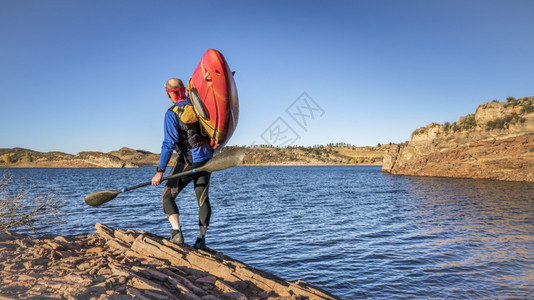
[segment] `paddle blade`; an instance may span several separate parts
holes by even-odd
[[[109,191],[101,191],[95,192],[85,197],[85,203],[91,206],[98,206],[107,202],[115,198],[119,194],[122,192],[119,190],[115,191],[111,191],[107,190]]]
[[[215,156],[204,165],[198,168],[198,171],[204,171],[213,172],[223,170],[238,165],[243,159],[245,155],[246,149],[244,148],[238,148],[234,149],[220,153]]]

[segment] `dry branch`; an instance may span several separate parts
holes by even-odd
[[[39,229],[58,223],[61,219],[59,212],[60,206],[60,200],[55,193],[52,192],[48,195],[37,194],[35,192],[37,185],[29,184],[25,183],[24,178],[19,178],[15,179],[12,175],[3,174],[0,180],[0,231],[11,229],[28,229],[34,232]]]

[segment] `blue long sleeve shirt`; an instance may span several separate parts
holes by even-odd
[[[171,157],[173,152],[177,145],[179,140],[179,134],[178,129],[180,125],[175,113],[173,111],[167,110],[164,119],[164,139],[162,143],[161,149],[160,160],[158,166],[160,168],[165,169]],[[212,157],[213,151],[210,146],[208,142],[198,147],[192,148],[191,151],[193,163],[197,163],[202,162]],[[184,106],[190,103],[188,102],[181,102],[173,104],[179,106]]]

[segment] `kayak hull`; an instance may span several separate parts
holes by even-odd
[[[233,75],[223,55],[218,50],[210,49],[206,51],[191,77],[187,87],[189,97],[198,116],[203,130],[210,138],[210,145],[217,153],[229,141],[235,130],[238,122],[239,114],[239,104],[237,90]]]

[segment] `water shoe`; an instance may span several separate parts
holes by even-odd
[[[170,242],[180,245],[182,245],[184,244],[184,240],[183,233],[179,230],[172,230],[170,240]]]
[[[206,245],[205,238],[203,235],[202,238],[197,237],[196,241],[194,245],[194,248],[197,249],[205,250],[207,249]]]

